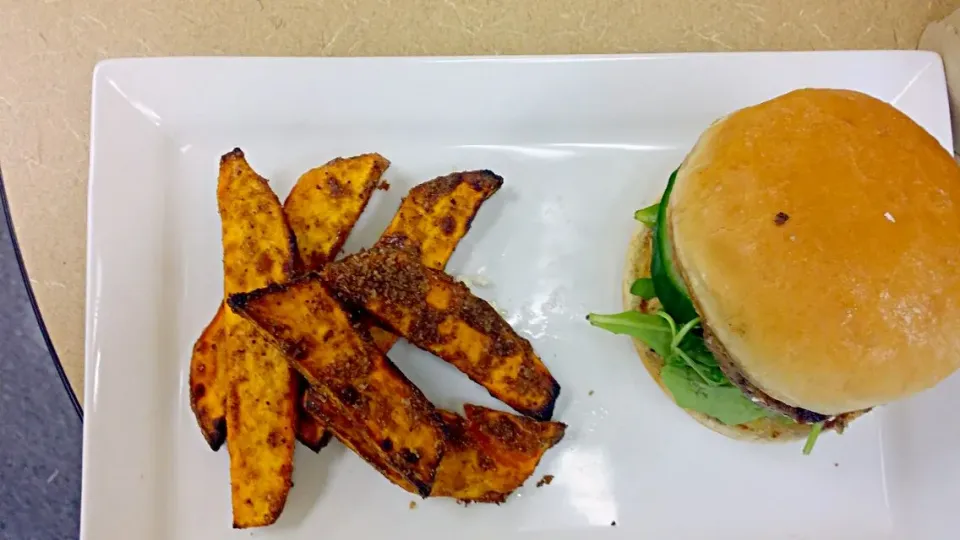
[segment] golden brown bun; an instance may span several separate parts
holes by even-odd
[[[783,442],[806,438],[810,431],[809,425],[797,424],[784,419],[763,418],[742,425],[732,426],[724,424],[711,417],[695,411],[683,409],[701,424],[714,431],[735,439],[756,442]],[[630,286],[636,279],[650,276],[651,237],[650,230],[640,225],[629,246],[623,284],[623,294],[624,308],[628,310],[637,309],[646,312],[656,311],[658,305],[655,301],[648,303],[629,293]],[[672,400],[672,395],[664,385],[660,376],[664,361],[639,339],[633,339],[634,345],[645,367],[666,395]]]
[[[901,398],[933,386],[960,366],[960,168],[932,136],[890,105],[860,93],[837,90],[800,90],[734,113],[714,124],[704,133],[679,170],[670,203],[669,220],[676,259],[701,316],[750,381],[767,394],[787,404],[830,415],[870,407]]]

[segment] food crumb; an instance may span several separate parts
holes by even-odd
[[[544,475],[537,483],[536,486],[537,488],[542,487],[542,486],[551,484],[552,480],[554,479],[554,475],[546,474],[548,475]]]
[[[391,188],[390,184],[385,180],[381,180],[377,187],[378,190],[387,191]]]
[[[416,501],[411,501],[409,504],[409,509],[413,510],[417,508],[417,505]]]
[[[611,524],[611,526],[615,526],[617,525],[616,521],[612,521]]]
[[[490,287],[490,281],[484,276],[478,274],[476,275],[458,275],[454,278],[465,285],[470,289]]]
[[[784,212],[778,212],[774,218],[774,222],[777,226],[781,226],[785,224],[790,218],[790,216]]]
[[[594,394],[594,390],[589,390],[588,395],[589,396],[595,395]]]

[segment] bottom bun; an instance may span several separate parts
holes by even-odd
[[[738,425],[727,425],[705,414],[687,409],[682,409],[701,424],[714,431],[734,439],[753,442],[785,442],[807,438],[812,428],[810,425],[798,424],[784,418],[764,418]],[[652,235],[650,230],[641,224],[632,238],[629,246],[623,284],[623,300],[625,309],[652,313],[659,309],[659,304],[656,300],[646,301],[629,293],[631,285],[636,279],[650,277],[650,264],[652,248]],[[652,377],[668,397],[673,400],[672,393],[664,386],[660,374],[665,361],[640,340],[633,339],[634,345],[644,365]]]

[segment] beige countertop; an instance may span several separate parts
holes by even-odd
[[[331,0],[153,0],[0,0],[0,159],[16,231],[39,306],[67,374],[82,401],[85,261],[85,215],[91,74],[95,62],[109,57],[177,55],[314,55],[318,56],[618,53],[635,52],[915,48],[924,25],[960,7],[960,0]]]

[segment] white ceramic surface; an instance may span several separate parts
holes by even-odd
[[[635,209],[653,201],[696,137],[715,117],[798,87],[818,86],[860,89],[897,105],[950,148],[951,136],[941,61],[934,54],[915,52],[437,59],[155,59],[107,61],[94,72],[88,246],[86,381],[82,535],[83,540],[208,540],[226,538],[500,538],[743,538],[934,539],[959,537],[955,504],[960,498],[960,424],[951,420],[960,404],[958,377],[915,399],[882,409],[854,423],[844,436],[822,436],[812,457],[802,457],[799,445],[754,445],[730,441],[699,426],[664,397],[636,359],[628,340],[590,327],[583,319],[587,311],[619,312],[621,268]],[[278,525],[255,531],[231,531],[227,452],[211,453],[199,433],[188,405],[187,374],[191,345],[217,305],[221,292],[219,229],[215,192],[218,156],[238,145],[283,198],[300,173],[335,156],[377,151],[391,159],[389,192],[378,192],[347,246],[348,251],[372,243],[410,186],[456,169],[489,168],[506,177],[504,187],[483,209],[447,267],[452,274],[482,274],[491,285],[476,292],[498,304],[519,332],[530,339],[562,386],[555,417],[570,425],[565,440],[546,455],[533,479],[503,506],[460,506],[448,500],[417,501],[392,485],[335,442],[317,455],[298,447],[294,488]],[[455,369],[402,343],[389,355],[439,406],[458,407],[463,401],[502,407]],[[538,489],[533,484],[543,473],[556,475],[552,484]]]

